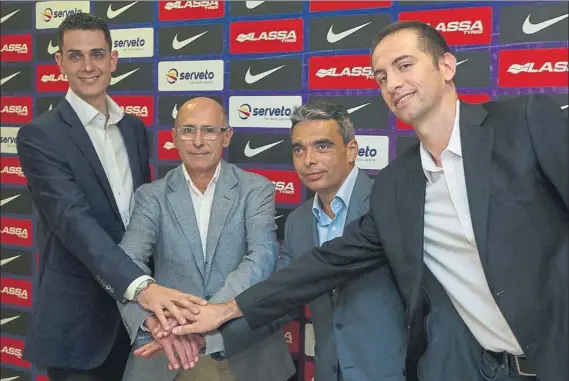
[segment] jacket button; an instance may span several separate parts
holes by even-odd
[[[340,323],[336,323],[335,325],[336,329],[341,330],[343,327],[344,326]]]
[[[208,300],[212,299],[211,298],[211,295],[207,295],[205,299]]]

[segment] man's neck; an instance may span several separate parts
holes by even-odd
[[[456,104],[457,98],[456,93],[444,97],[439,104],[435,106],[428,115],[415,126],[415,131],[418,137],[424,146],[430,153],[437,166],[441,166],[441,155],[448,145],[454,125],[456,114]]]
[[[196,171],[190,172],[186,166],[186,170],[192,182],[197,189],[203,194],[204,194],[215,173],[217,166],[211,171],[197,172]]]
[[[353,165],[350,170],[347,174],[342,180],[340,184],[336,187],[334,189],[317,192],[318,200],[319,200],[322,211],[331,218],[335,218],[335,214],[331,208],[331,203],[337,194],[348,177],[353,169]]]
[[[87,98],[83,97],[79,95],[75,92],[76,95],[94,108],[106,117],[108,118],[106,95],[107,94],[103,93],[95,97]]]

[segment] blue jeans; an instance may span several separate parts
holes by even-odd
[[[516,371],[509,366],[504,365],[497,362],[496,359],[486,352],[484,351],[479,367],[479,371],[481,375],[484,380],[493,381],[539,381],[537,377],[523,376],[518,375]]]

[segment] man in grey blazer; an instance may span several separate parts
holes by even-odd
[[[369,198],[373,180],[355,166],[358,150],[353,124],[345,107],[333,101],[312,101],[294,110],[292,117],[291,137],[293,162],[297,173],[306,187],[317,194],[287,216],[285,227],[285,236],[277,268],[285,268],[297,257],[308,250],[342,234],[344,226],[367,212],[369,208]],[[389,269],[384,268],[369,273],[317,298],[309,304],[315,339],[314,357],[315,363],[315,381],[402,381],[406,346],[403,305]],[[290,315],[264,328],[251,331],[244,319],[230,323],[220,329],[226,345],[226,355],[237,353],[294,318]]]
[[[173,132],[174,143],[182,160],[182,164],[169,172],[163,178],[141,187],[135,194],[135,204],[129,226],[120,246],[142,268],[149,274],[148,261],[154,259],[154,277],[159,283],[203,298],[217,304],[230,299],[254,284],[266,278],[274,271],[278,250],[275,224],[274,185],[265,178],[242,170],[222,160],[222,149],[228,146],[233,132],[228,126],[223,108],[210,98],[194,98],[180,108]],[[223,340],[219,332],[211,332],[203,337],[154,337],[155,342],[161,345],[164,352],[147,359],[130,353],[123,381],[166,381],[173,380],[194,381],[286,381],[295,371],[282,331],[277,332],[231,359],[218,361],[203,355],[194,367],[196,346],[206,355],[223,353]],[[159,328],[158,320],[134,302],[118,306],[135,351],[151,338],[149,332]]]

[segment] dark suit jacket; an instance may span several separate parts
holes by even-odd
[[[566,119],[557,105],[546,96],[538,95],[511,100],[490,102],[482,105],[460,104],[461,138],[467,190],[474,231],[483,268],[492,294],[528,358],[535,365],[540,381],[564,381],[569,379],[567,360],[569,355],[568,334],[569,176],[569,137]],[[298,307],[350,279],[384,265],[390,265],[405,301],[409,344],[407,358],[408,381],[417,379],[415,367],[426,346],[424,318],[431,310],[424,291],[423,224],[426,180],[422,170],[418,144],[378,174],[372,191],[369,213],[345,228],[343,237],[331,241],[305,254],[291,265],[239,295],[236,299],[252,329],[261,326]]]
[[[20,160],[39,219],[37,238],[40,261],[36,296],[23,357],[36,364],[51,367],[89,369],[100,365],[109,353],[122,322],[116,304],[132,281],[145,273],[117,246],[125,230],[106,175],[88,135],[77,115],[67,101],[63,100],[54,108],[19,130],[17,144]],[[142,121],[126,113],[118,126],[123,136],[131,167],[134,190],[150,180],[147,133]]]

